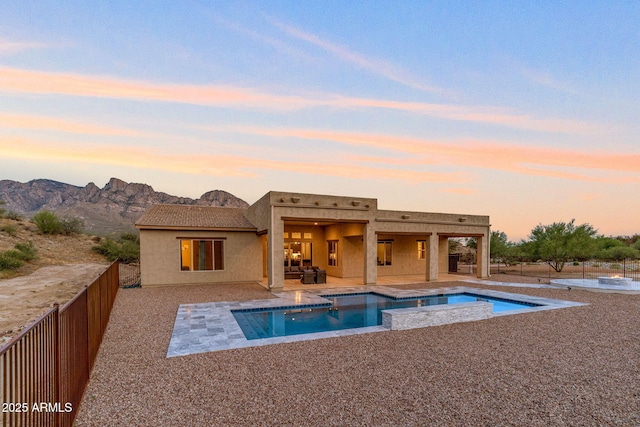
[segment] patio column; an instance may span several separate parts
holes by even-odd
[[[439,243],[437,235],[428,235],[426,241],[428,252],[426,257],[426,268],[425,281],[438,281],[438,270],[439,248]]]
[[[439,274],[448,274],[449,268],[449,262],[448,258],[449,252],[449,238],[445,236],[438,236],[439,264]]]
[[[490,239],[485,236],[477,237],[477,249],[476,253],[477,273],[477,278],[485,278],[489,276],[489,241]]]
[[[274,218],[273,206],[272,208],[269,233],[268,238],[268,285],[270,290],[282,291],[284,284],[284,226],[284,221],[280,217]]]
[[[377,236],[371,223],[366,223],[363,228],[363,248],[364,264],[363,281],[365,285],[373,285],[377,283]]]

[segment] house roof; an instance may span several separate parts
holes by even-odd
[[[137,228],[170,229],[218,229],[255,231],[256,227],[243,215],[247,208],[235,208],[203,206],[157,204],[150,207],[135,224]]]

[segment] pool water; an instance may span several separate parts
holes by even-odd
[[[492,303],[494,313],[534,307],[538,304],[489,297],[478,294],[469,293],[445,294],[397,299],[372,292],[352,294],[321,295],[330,301],[324,304],[292,306],[276,308],[259,308],[232,310],[233,315],[248,340],[302,334],[375,326],[382,324],[382,310],[445,304],[456,304],[480,301]]]

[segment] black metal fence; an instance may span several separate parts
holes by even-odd
[[[509,274],[543,278],[567,278],[594,279],[605,276],[609,277],[616,276],[630,278],[635,281],[640,281],[640,260],[636,259],[626,259],[621,261],[595,260],[591,260],[580,262],[567,262],[561,272],[556,272],[550,265],[544,262],[538,262],[534,263],[526,262],[521,262],[509,265],[497,263],[492,263],[490,271],[492,275],[499,274]],[[466,266],[462,265],[459,268],[459,272],[465,272]]]
[[[140,285],[140,263],[135,263],[125,264],[121,262],[119,265],[120,287],[127,288],[136,287]]]

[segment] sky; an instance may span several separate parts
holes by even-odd
[[[577,224],[590,223],[603,235],[631,235],[640,232],[640,2],[634,1],[307,1],[121,1],[77,2],[8,0],[0,14],[0,178],[24,182],[42,177],[84,187],[90,181],[102,188],[111,177],[149,184],[157,191],[194,198],[213,189],[222,189],[252,203],[271,190],[377,198],[381,209],[489,215],[493,230],[504,231],[511,241],[525,240],[535,225],[575,219]]]

